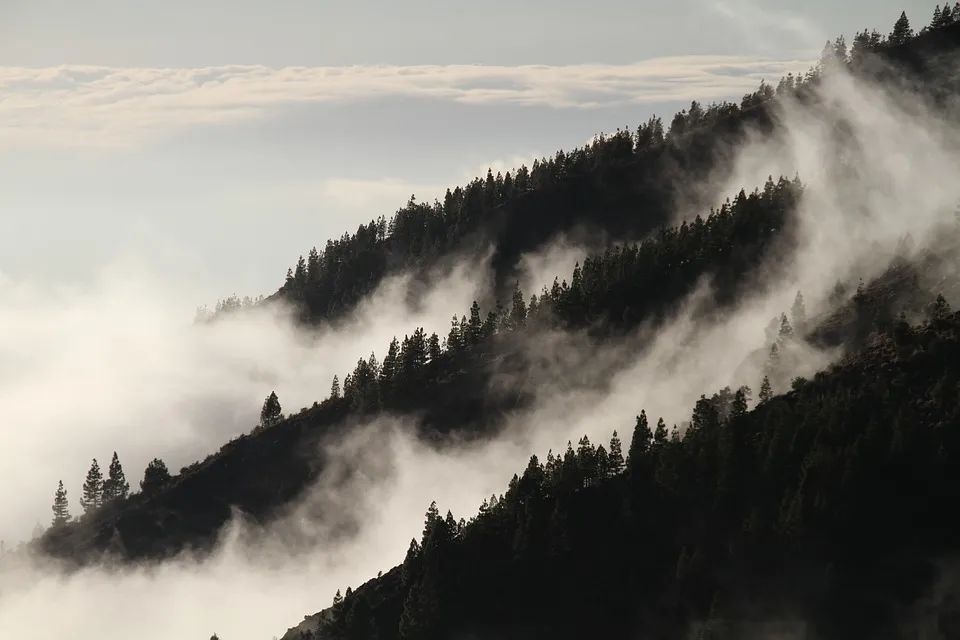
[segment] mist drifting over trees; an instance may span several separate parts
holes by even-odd
[[[34,377],[26,366],[18,398],[62,397],[76,406],[76,424],[90,425],[88,379],[65,384],[72,362],[95,360],[87,375],[114,392],[110,419],[133,428],[95,430],[56,459],[75,461],[37,498],[44,525],[20,546],[0,553],[0,627],[19,637],[265,638],[290,640],[492,638],[951,638],[960,635],[956,566],[960,459],[960,260],[960,115],[957,111],[960,5],[942,5],[926,20],[901,14],[889,28],[833,38],[809,70],[766,81],[736,102],[693,103],[670,117],[656,116],[508,171],[491,171],[428,202],[412,197],[397,210],[306,250],[264,298],[228,298],[169,330],[161,305],[122,278],[101,300],[22,303],[46,315],[65,305],[92,352],[77,348]],[[11,413],[25,425],[22,442],[53,443],[52,406]],[[123,336],[100,328],[96,310],[115,299],[127,301]]]

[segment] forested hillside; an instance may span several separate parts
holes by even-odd
[[[133,558],[165,556],[187,547],[203,548],[212,543],[235,507],[264,520],[310,485],[324,468],[320,444],[338,436],[356,418],[382,411],[416,416],[424,436],[435,439],[489,436],[496,432],[505,411],[520,408],[532,399],[522,386],[493,392],[490,382],[493,377],[523,376],[531,364],[522,346],[540,332],[592,326],[599,335],[626,330],[642,320],[652,323],[668,315],[704,275],[711,275],[717,284],[714,302],[718,310],[735,299],[740,286],[750,285],[767,263],[766,255],[790,229],[790,215],[802,188],[799,182],[782,179],[748,195],[743,191],[704,219],[666,229],[642,243],[611,249],[576,266],[568,281],[558,282],[527,299],[517,288],[510,305],[482,313],[477,303],[453,321],[446,337],[426,336],[422,328],[412,328],[402,341],[394,340],[382,352],[382,362],[374,356],[359,360],[355,369],[333,384],[329,398],[282,421],[268,398],[260,428],[225,445],[220,452],[186,469],[163,485],[91,511],[78,521],[52,528],[42,542],[47,552],[66,557],[82,557],[108,550]]]
[[[922,86],[925,93],[949,97],[955,88],[956,75],[944,69],[942,57],[954,49],[958,26],[952,12],[944,19],[942,14],[915,36],[908,25],[887,37],[865,30],[855,35],[849,48],[842,37],[826,46],[820,63],[805,74],[788,75],[775,86],[762,83],[757,91],[744,96],[739,104],[726,102],[703,105],[696,101],[666,122],[655,116],[633,129],[629,127],[596,137],[590,144],[535,161],[505,174],[489,172],[465,185],[448,189],[441,200],[421,202],[413,198],[389,217],[383,216],[308,251],[289,269],[283,286],[267,300],[282,299],[299,307],[302,320],[315,323],[348,312],[388,274],[409,271],[424,273],[459,254],[493,249],[492,264],[495,276],[495,295],[508,295],[522,255],[542,247],[563,232],[595,246],[613,237],[621,241],[639,239],[669,222],[678,202],[697,201],[697,187],[722,175],[748,133],[771,133],[776,123],[776,97],[785,93],[806,94],[821,70],[843,59],[852,69],[889,80]],[[218,313],[261,301],[232,298],[217,303]]]
[[[960,247],[955,219],[935,228],[936,242],[915,251],[907,237],[895,253],[862,251],[883,265],[862,282],[837,279],[834,293],[808,318],[801,295],[750,348],[763,364],[754,388],[703,389],[687,424],[668,425],[637,407],[637,421],[598,446],[585,436],[558,455],[537,456],[475,514],[443,514],[443,505],[429,505],[423,531],[400,564],[353,590],[287,633],[285,640],[590,637],[699,638],[930,638],[960,636],[960,600],[949,571],[960,542],[960,523],[950,507],[960,496],[960,314],[952,314],[945,298],[959,293],[954,267]],[[932,25],[915,35],[903,15],[887,38],[869,31],[828,43],[816,68],[745,96],[740,104],[691,105],[666,125],[658,118],[503,175],[487,174],[430,205],[415,201],[301,257],[278,292],[258,305],[284,300],[309,324],[339,318],[392,273],[424,274],[469,252],[493,250],[494,291],[456,314],[443,334],[405,326],[389,344],[365,346],[355,366],[309,407],[285,415],[276,393],[266,398],[258,427],[172,476],[157,458],[131,496],[116,455],[105,480],[95,462],[84,488],[84,516],[71,520],[62,484],[54,503],[54,523],[33,546],[67,562],[154,561],[188,551],[209,552],[236,514],[265,526],[282,516],[329,468],[328,449],[358,426],[384,416],[406,417],[420,439],[440,451],[500,436],[510,418],[540,402],[534,374],[568,376],[585,389],[605,386],[610,373],[646,352],[651,338],[685,313],[707,326],[731,318],[742,304],[775,290],[792,267],[805,191],[804,176],[771,176],[762,184],[738,184],[723,202],[702,203],[701,215],[677,223],[676,202],[698,202],[704,181],[728,175],[742,143],[781,136],[784,102],[829,120],[829,101],[818,90],[826,74],[840,73],[912,90],[944,113],[956,102],[960,6],[938,10]],[[537,291],[520,290],[518,261],[564,232],[581,234],[593,248],[583,262]],[[575,339],[582,353],[615,352],[593,378],[571,368],[548,371],[533,346]],[[795,376],[788,358],[802,349],[845,354],[840,362],[808,379]],[[242,305],[232,299],[219,307],[225,314]],[[317,609],[333,594],[317,593]]]
[[[304,638],[609,637],[696,638],[791,637],[818,638],[957,637],[960,618],[950,560],[957,553],[960,521],[949,505],[960,499],[960,314],[951,314],[940,299],[923,325],[898,324],[890,334],[877,334],[867,348],[809,380],[796,379],[792,391],[747,410],[748,390],[724,391],[698,401],[683,435],[641,412],[623,458],[619,439],[595,447],[586,437],[558,456],[533,457],[498,499],[483,505],[467,523],[431,504],[420,540],[413,540],[403,565],[359,587],[285,637],[289,640]]]

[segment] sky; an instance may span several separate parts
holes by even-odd
[[[0,4],[0,196],[0,277],[43,287],[88,287],[120,263],[182,283],[183,313],[231,294],[272,293],[298,255],[372,218],[395,211],[412,194],[428,201],[490,167],[504,170],[541,155],[582,144],[597,132],[635,125],[653,113],[668,115],[693,100],[737,99],[758,84],[807,67],[826,38],[867,26],[888,30],[903,5],[918,24],[927,20],[928,3],[859,2],[753,3],[736,0],[608,1],[443,2],[169,1],[158,3],[98,0],[87,3],[7,0]]]

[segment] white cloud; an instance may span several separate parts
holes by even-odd
[[[310,67],[225,66],[201,68],[136,68],[69,66],[40,68],[0,67],[0,146],[125,147],[184,127],[225,123],[266,116],[272,109],[294,104],[346,102],[386,97],[426,98],[472,104],[503,104],[523,106],[582,108],[694,99],[709,100],[735,96],[755,88],[761,78],[771,79],[806,67],[807,62],[795,60],[758,60],[740,56],[687,56],[659,58],[626,65],[506,66],[460,65]]]

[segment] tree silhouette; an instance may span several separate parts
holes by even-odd
[[[103,504],[108,504],[116,500],[126,498],[129,492],[129,483],[126,481],[124,473],[116,452],[113,452],[112,460],[108,469],[108,476],[103,483]]]
[[[53,513],[52,526],[57,527],[65,525],[70,519],[69,509],[67,493],[63,486],[62,481],[59,481],[57,489],[55,493],[52,509]]]
[[[259,426],[265,428],[271,427],[279,423],[282,419],[282,410],[277,396],[275,392],[271,392],[264,402],[261,412]]]
[[[158,458],[154,458],[147,466],[144,473],[144,477],[140,484],[140,488],[144,495],[154,495],[167,485],[171,478],[170,474],[164,462]]]
[[[619,438],[616,430],[614,430],[609,444],[608,461],[608,467],[611,474],[619,474],[624,468],[625,463],[622,453],[622,444]]]
[[[888,37],[889,44],[896,45],[906,44],[913,37],[914,32],[904,11],[895,23],[893,30]]]
[[[102,506],[104,497],[103,493],[104,487],[103,477],[96,459],[94,458],[82,487],[82,495],[80,500],[80,504],[86,514],[97,510]]]

